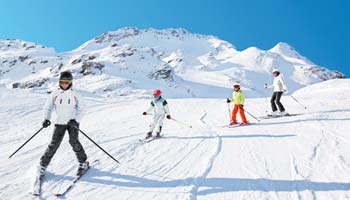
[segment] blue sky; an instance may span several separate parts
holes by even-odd
[[[319,65],[338,70],[349,76],[350,70],[350,62],[349,58],[350,50],[350,2],[345,0],[336,0],[330,1],[320,0],[316,1],[306,0],[177,0],[170,1],[162,0],[85,0],[0,0],[0,39],[13,38],[36,42],[55,49],[59,52],[75,49],[86,41],[104,32],[127,26],[142,28],[152,27],[157,29],[182,27],[194,33],[214,35],[232,43],[240,50],[252,46],[256,46],[262,49],[272,48],[275,44],[281,41],[288,43],[297,49],[300,53]]]

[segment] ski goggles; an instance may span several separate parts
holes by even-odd
[[[239,85],[235,85],[232,87],[236,88],[240,88],[240,86]]]
[[[72,83],[72,81],[70,80],[60,80],[59,83],[63,85],[68,85]]]
[[[161,96],[156,94],[155,94],[152,96],[156,99],[157,99]]]

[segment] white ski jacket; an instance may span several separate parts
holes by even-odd
[[[273,88],[274,92],[283,92],[288,90],[288,88],[287,88],[283,74],[280,74],[276,77],[274,77],[273,84],[268,88]]]
[[[170,114],[167,101],[163,98],[162,97],[158,100],[152,100],[151,103],[150,107],[147,109],[146,113],[149,114],[153,109],[153,114],[156,115],[170,115]]]
[[[62,90],[60,87],[59,89],[53,92],[47,100],[47,101],[44,108],[44,119],[50,120],[51,119],[52,111],[55,110],[56,112],[57,119],[55,124],[63,125],[67,124],[69,120],[74,119],[78,122],[81,120],[84,105],[81,98],[74,89]]]

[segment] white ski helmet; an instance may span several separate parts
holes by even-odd
[[[273,72],[271,73],[280,72],[279,69],[275,68],[271,71]]]
[[[240,87],[240,83],[238,82],[234,82],[233,87],[236,87],[234,86],[239,87]]]

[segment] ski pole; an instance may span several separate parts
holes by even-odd
[[[183,122],[177,120],[173,118],[170,119],[178,123],[188,127],[191,128],[192,128],[192,125],[187,124]]]
[[[291,98],[295,101],[300,105],[303,107],[305,108],[303,109],[307,109],[307,107],[298,101],[295,97],[291,95]]]
[[[231,115],[231,111],[229,103],[227,103],[228,109],[229,119],[229,123],[231,123],[231,117],[232,119]]]
[[[268,98],[265,93],[265,113],[268,113]],[[268,84],[266,83],[264,84],[265,92],[267,93],[268,88]]]
[[[121,163],[117,160],[106,151],[93,140],[85,133],[80,129],[78,127],[74,126],[72,126],[78,130],[88,139],[94,144],[101,150],[106,154],[112,159],[119,164]]]
[[[260,119],[259,119],[252,114],[248,111],[245,109],[244,109],[246,113],[252,117],[259,122],[260,122]]]
[[[23,144],[13,153],[8,157],[10,158],[14,155],[21,149],[32,139],[40,132],[45,128],[43,127],[42,127],[34,134]]]

